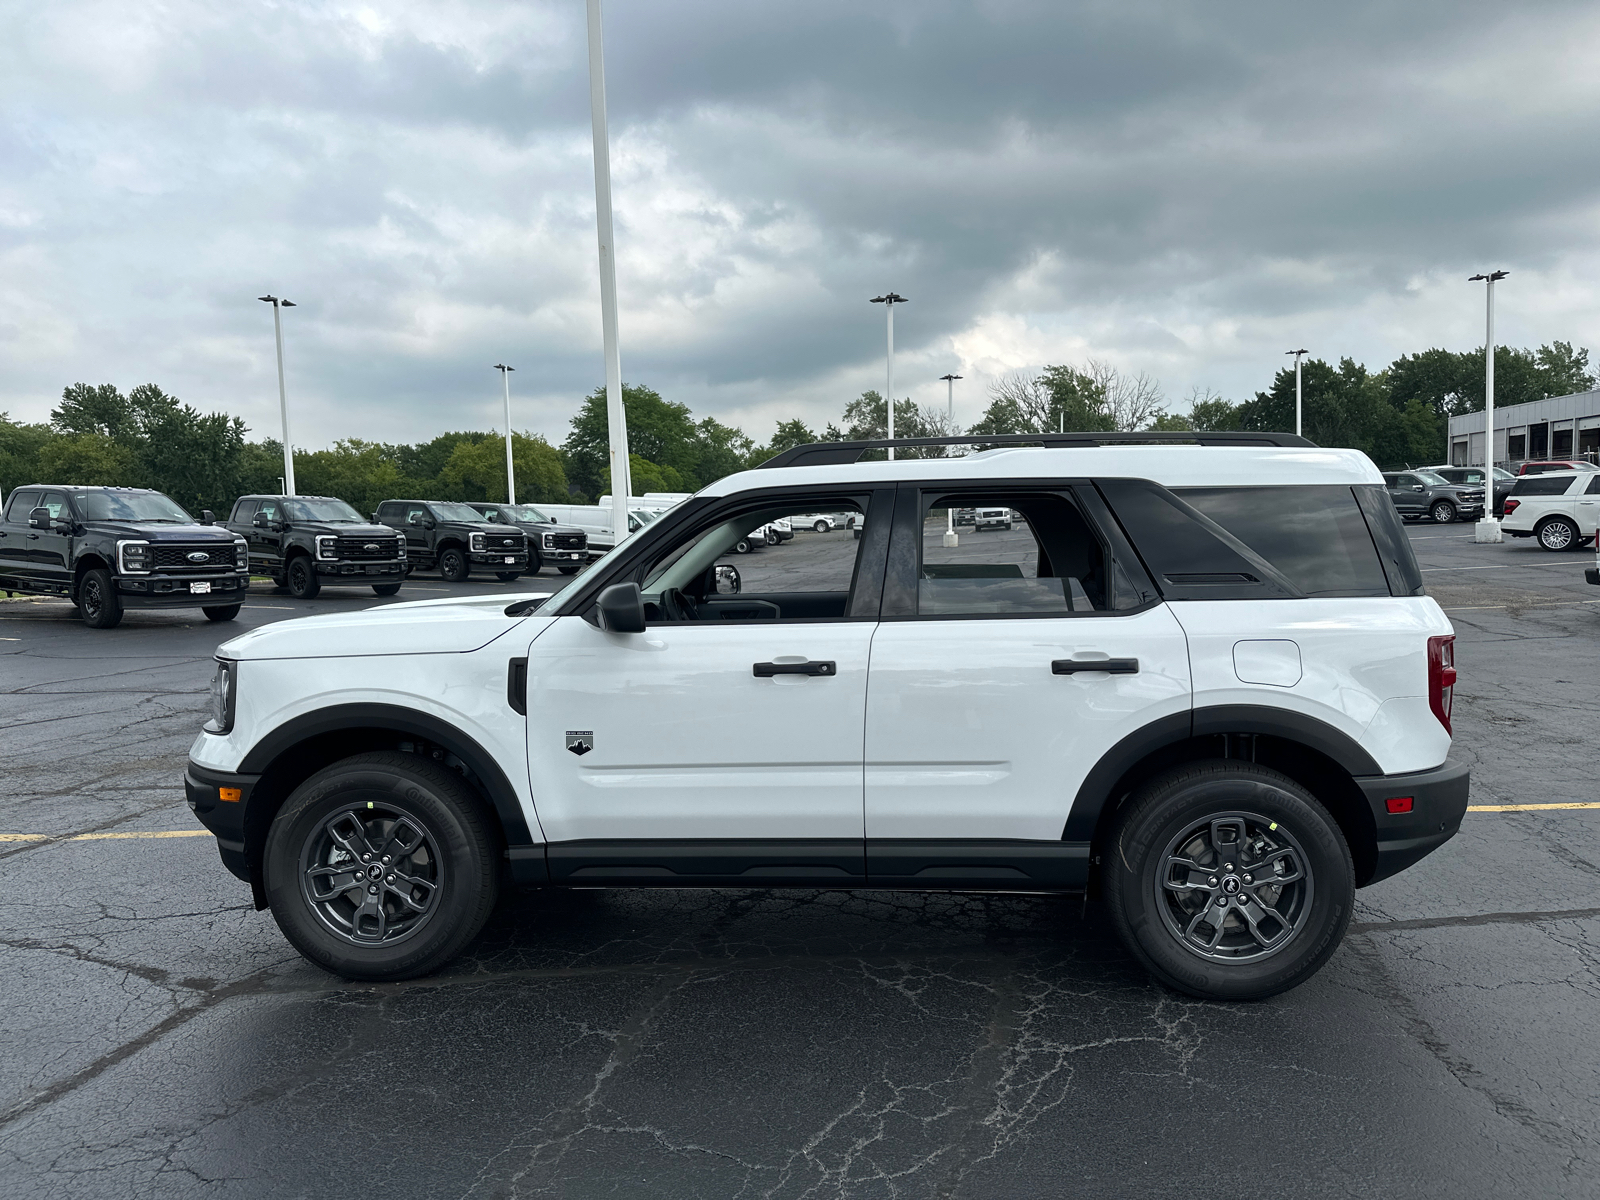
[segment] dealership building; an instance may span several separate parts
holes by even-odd
[[[1495,463],[1515,471],[1518,464],[1526,460],[1583,458],[1592,462],[1600,460],[1600,390],[1594,390],[1494,409]],[[1449,462],[1455,466],[1484,463],[1484,412],[1480,411],[1448,418]]]

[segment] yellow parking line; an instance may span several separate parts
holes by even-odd
[[[1600,809],[1600,802],[1560,802],[1556,803],[1468,806],[1468,812],[1507,812],[1548,810]]]
[[[212,836],[209,830],[181,830],[173,831],[105,832],[65,836],[33,833],[0,833],[0,842],[22,842],[56,840],[68,841],[123,840]]]

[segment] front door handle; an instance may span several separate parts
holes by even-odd
[[[1051,665],[1052,675],[1069,675],[1082,672],[1099,672],[1113,674],[1134,674],[1139,672],[1139,660],[1135,658],[1110,658],[1094,660],[1068,659],[1053,660]]]
[[[837,674],[836,662],[830,660],[795,663],[782,663],[766,662],[753,664],[753,673],[756,678],[767,678],[782,675],[833,676]]]
[[[29,533],[26,537],[30,540],[39,540],[40,535],[36,533]]]

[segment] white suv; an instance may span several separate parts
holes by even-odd
[[[1506,500],[1502,531],[1513,537],[1536,537],[1543,548],[1552,551],[1572,550],[1595,538],[1600,518],[1600,471],[1569,471],[1526,475],[1518,478]]]
[[[1405,869],[1454,835],[1467,805],[1468,769],[1448,763],[1453,672],[1452,627],[1424,589],[1406,537],[1373,463],[1356,451],[1319,449],[1289,435],[1154,435],[1018,438],[963,458],[855,462],[878,442],[801,446],[682,502],[553,595],[451,598],[283,622],[251,631],[219,648],[212,717],[192,748],[186,784],[193,809],[217,835],[223,859],[306,957],[348,978],[399,979],[438,969],[478,934],[502,885],[1070,891],[1102,896],[1127,947],[1162,982],[1196,996],[1247,1000],[1298,985],[1330,958],[1349,922],[1355,889]],[[816,511],[866,518],[860,540],[817,540],[803,561],[751,560],[737,595],[719,591],[718,560],[756,528]],[[945,540],[930,511],[953,506],[1015,510],[1030,538]],[[807,729],[772,754],[767,730]]]

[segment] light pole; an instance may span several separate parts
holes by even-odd
[[[891,291],[873,299],[869,302],[885,304],[887,317],[887,434],[889,441],[894,439],[894,324],[893,313],[894,305],[907,302],[907,299]],[[891,461],[895,459],[894,446],[889,446],[888,457]]]
[[[284,307],[295,307],[295,303],[269,294],[257,298],[273,306],[278,380],[279,386],[283,449],[285,471],[284,484],[284,494],[291,497],[296,495],[291,441],[284,380],[283,347],[281,329],[280,309]]]
[[[508,504],[516,505],[513,463],[511,418],[509,394],[509,375],[515,368],[502,364],[495,364],[495,368],[502,373],[504,386],[505,426],[505,445],[508,497]]]
[[[1484,513],[1475,526],[1474,541],[1480,543],[1500,543],[1503,537],[1500,525],[1493,513],[1494,481],[1494,350],[1493,289],[1495,282],[1508,276],[1507,270],[1497,270],[1491,273],[1482,273],[1469,277],[1469,282],[1485,281],[1486,288],[1485,409],[1485,456]]]
[[[954,435],[953,417],[953,382],[964,377],[951,373],[939,377],[947,383],[947,434]],[[947,505],[947,530],[943,537],[943,546],[952,548],[959,545],[959,537],[955,530],[953,518],[954,508]]]
[[[618,336],[616,284],[601,12],[601,0],[587,0],[587,30],[601,293],[603,342],[615,542],[619,543],[628,535],[628,505],[632,490],[626,419],[622,393]]]
[[[1286,354],[1294,356],[1295,362],[1296,395],[1295,410],[1295,436],[1302,436],[1302,377],[1301,360],[1308,351],[1304,348],[1287,352]]]

